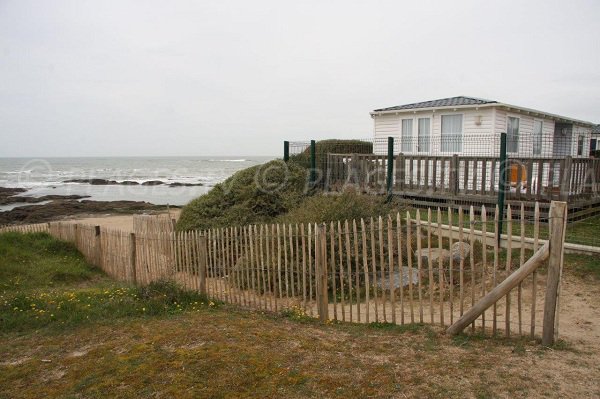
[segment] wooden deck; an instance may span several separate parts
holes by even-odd
[[[500,165],[499,157],[406,155],[399,154],[394,158],[393,173],[393,193],[417,205],[434,205],[454,206],[476,204],[495,205],[498,197]],[[567,157],[562,159],[544,158],[509,158],[507,168],[507,185],[506,198],[507,202],[533,202],[538,201],[543,204],[555,200],[568,201],[572,220],[600,212],[600,159]],[[370,154],[328,154],[325,173],[324,188],[329,191],[339,191],[348,186],[353,186],[362,192],[376,194],[386,194],[387,156]]]

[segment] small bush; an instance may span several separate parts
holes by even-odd
[[[306,192],[307,170],[295,164],[286,164],[281,161],[271,161],[271,162],[245,169],[236,173],[224,182],[215,186],[210,192],[195,199],[183,208],[177,227],[179,230],[202,229],[227,226],[235,226],[269,222],[275,217],[289,211],[297,206],[308,193]]]

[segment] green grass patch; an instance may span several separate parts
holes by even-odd
[[[79,252],[71,245],[58,241],[44,233],[28,234],[7,233],[0,235],[0,332],[25,331],[47,327],[60,329],[87,322],[106,321],[129,317],[143,317],[175,314],[187,311],[199,311],[204,308],[215,307],[215,303],[196,293],[183,290],[171,282],[157,282],[145,287],[130,286],[114,282],[97,269],[87,264]]]

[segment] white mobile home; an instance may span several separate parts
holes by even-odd
[[[391,136],[395,138],[394,152],[398,154],[443,155],[493,156],[499,154],[501,132],[507,132],[507,154],[514,157],[563,158],[570,155],[575,158],[589,157],[592,130],[596,124],[588,122],[490,100],[461,96],[377,109],[370,113],[374,121],[375,154],[387,154],[386,139]]]

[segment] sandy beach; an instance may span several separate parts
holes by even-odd
[[[106,215],[88,215],[78,216],[67,220],[68,222],[79,223],[94,225],[98,225],[104,227],[126,231],[133,231],[133,214],[121,215],[108,214]],[[153,215],[169,214],[172,219],[178,220],[182,209],[171,209],[168,211],[152,212]]]

